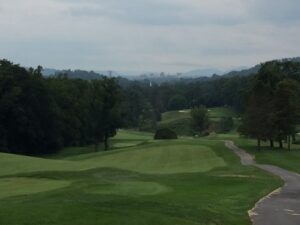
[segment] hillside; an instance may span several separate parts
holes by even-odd
[[[174,111],[168,112],[162,114],[162,119],[157,126],[161,127],[168,128],[175,131],[178,135],[189,136],[194,136],[195,132],[192,127],[192,119],[190,114],[190,110],[182,110],[178,111]],[[232,109],[224,107],[216,107],[214,108],[209,108],[208,111],[208,115],[211,125],[212,129],[216,129],[217,126],[221,119],[221,118],[226,117],[230,117],[234,118],[237,116],[236,114]]]

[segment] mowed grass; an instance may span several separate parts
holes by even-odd
[[[124,130],[120,129],[114,138],[109,140],[110,149],[113,150],[128,147],[130,147],[145,143],[152,140],[153,139],[153,135],[152,133],[133,131],[135,130]],[[47,158],[57,159],[61,159],[76,157],[80,155],[89,154],[87,153],[103,152],[104,150],[104,146],[100,144],[97,150],[94,145],[87,146],[81,147],[67,147],[63,149],[58,153],[53,155],[47,156]]]
[[[168,128],[174,131],[179,135],[184,136],[191,136],[195,133],[194,132],[192,128],[192,119],[190,114],[190,110],[182,110],[178,111],[173,111],[167,112],[162,114],[162,118],[161,122],[159,122],[158,126],[162,128]]]
[[[246,211],[251,209],[257,200],[282,184],[279,179],[252,167],[244,167],[240,165],[238,157],[225,148],[223,141],[203,139],[181,139],[174,141],[153,141],[150,134],[122,131],[112,142],[121,143],[132,141],[132,146],[124,146],[108,152],[96,152],[82,153],[77,156],[71,155],[57,159],[46,159],[0,154],[0,169],[5,168],[0,174],[0,191],[3,197],[0,197],[0,224],[9,225],[71,225],[154,225],[177,225],[230,225],[234,224],[245,225],[251,224]],[[16,191],[10,190],[9,185],[14,185]],[[136,143],[139,139],[143,143]],[[33,192],[24,192],[31,189]]]
[[[228,107],[216,107],[214,108],[209,108],[208,111],[209,118],[214,121],[218,121],[223,117],[237,117],[237,114],[233,111],[234,110]]]
[[[185,136],[191,136],[195,135],[195,132],[192,126],[192,119],[190,113],[191,110],[187,109],[187,110],[172,111],[163,113],[161,122],[157,125],[160,127],[167,128],[174,130],[178,135]],[[221,121],[222,116],[223,117],[232,117],[234,120],[234,129],[232,130],[236,130],[238,122],[237,114],[234,111],[234,110],[228,107],[215,107],[213,108],[208,108],[208,115],[209,119],[212,124],[212,125],[216,124]]]
[[[214,151],[212,151],[210,147],[199,145],[198,146],[185,144],[180,141],[175,141],[171,142],[167,141],[156,143],[143,148],[144,149],[136,148],[130,151],[123,151],[116,154],[109,154],[93,156],[87,159],[85,158],[83,162],[88,162],[93,165],[97,164],[102,167],[109,167],[149,174],[165,174],[180,173],[203,172],[208,171],[216,167],[226,166],[226,164],[223,159],[217,156]]]
[[[257,162],[263,164],[269,164],[278,166],[286,169],[292,171],[296,171],[294,172],[300,173],[300,145],[298,144],[293,144],[291,147],[291,151],[287,151],[287,146],[288,145],[284,144],[285,149],[279,149],[279,148],[275,146],[273,150],[269,147],[269,143],[267,142],[262,142],[262,149],[261,151],[257,151],[256,144],[257,146],[256,140],[243,138],[239,138],[234,141],[238,144],[237,145],[246,150],[251,154],[254,155]],[[276,142],[275,145],[279,145]]]
[[[88,188],[86,191],[89,193],[96,194],[109,195],[130,196],[134,197],[138,196],[151,195],[155,195],[171,191],[169,188],[161,184],[153,182],[133,181],[121,181],[123,182],[108,183],[101,185],[97,185],[93,187]]]
[[[300,173],[300,146],[299,142],[300,138],[300,135],[296,135],[296,144],[291,144],[291,149],[289,152],[287,148],[287,143],[284,143],[284,149],[278,149],[278,143],[274,142],[274,147],[272,150],[270,147],[270,143],[261,141],[261,151],[257,151],[257,140],[248,138],[242,137],[236,132],[226,134],[219,134],[211,135],[205,139],[212,140],[233,140],[237,146],[245,150],[255,157],[256,162],[263,164],[269,164],[281,167],[288,170]]]
[[[72,159],[74,161],[51,160],[5,154],[1,154],[0,162],[1,166],[0,175],[7,175],[21,173],[26,173],[44,171],[79,171],[96,168],[106,167],[127,170],[144,173],[152,173],[156,174],[199,172],[207,171],[215,167],[226,165],[223,159],[219,157],[208,147],[202,146],[200,145],[196,147],[192,145],[182,144],[181,140],[172,142],[174,143],[164,142],[155,143],[144,148],[134,148],[129,151],[109,152],[89,154],[84,154]]]
[[[28,195],[36,193],[48,191],[61,188],[66,187],[72,183],[69,181],[57,180],[45,179],[29,178],[25,178],[19,177],[17,178],[6,178],[0,179],[0,199],[9,197],[14,196],[19,196]]]

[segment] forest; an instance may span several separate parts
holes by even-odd
[[[84,146],[94,144],[97,151],[99,144],[103,144],[105,149],[109,149],[108,139],[114,136],[119,128],[127,128],[145,131],[155,131],[163,113],[169,111],[196,108],[225,106],[234,109],[242,118],[239,130],[241,134],[258,140],[258,149],[261,141],[269,140],[272,148],[276,140],[282,148],[282,140],[294,141],[299,122],[300,76],[300,63],[288,61],[273,61],[262,64],[258,72],[250,75],[238,75],[214,77],[205,79],[189,79],[176,82],[167,82],[160,84],[152,83],[147,80],[141,81],[130,81],[124,78],[109,78],[105,76],[100,76],[94,79],[80,79],[76,76],[72,78],[65,73],[56,74],[55,76],[45,77],[41,73],[42,67],[27,69],[21,66],[5,60],[0,60],[0,149],[5,152],[32,155],[42,155],[54,153],[63,147],[72,146]],[[207,128],[201,125],[196,128],[200,131]]]

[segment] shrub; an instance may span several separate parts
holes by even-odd
[[[173,131],[167,128],[160,128],[162,129],[158,129],[155,134],[154,139],[176,139],[178,138],[176,133]]]
[[[225,133],[231,131],[233,129],[234,123],[232,117],[222,117],[221,122],[220,120],[219,126],[217,131],[219,132],[217,133]]]
[[[191,110],[191,116],[193,121],[193,125],[196,131],[201,132],[207,129],[209,125],[208,112],[207,108],[203,106],[199,106],[201,107],[196,107]]]

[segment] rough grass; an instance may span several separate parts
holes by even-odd
[[[134,145],[130,147],[126,146],[110,152],[92,152],[64,158],[60,160],[46,159],[0,154],[0,174],[7,177],[1,179],[3,187],[1,193],[4,197],[0,199],[0,224],[8,225],[12,224],[21,225],[37,224],[42,225],[141,225],[174,225],[215,225],[219,224],[226,225],[238,224],[243,225],[251,225],[246,211],[251,209],[257,200],[278,187],[282,183],[279,179],[252,167],[244,167],[240,165],[238,157],[224,147],[224,143],[218,140],[200,139],[181,139],[174,141],[152,141],[149,135],[123,131],[115,141],[121,143],[133,141]],[[11,178],[11,183],[17,190],[26,189],[35,190],[31,193],[11,194],[6,180]],[[45,186],[54,188],[44,190]],[[143,140],[138,145],[136,140]],[[58,182],[61,186],[55,186]]]

